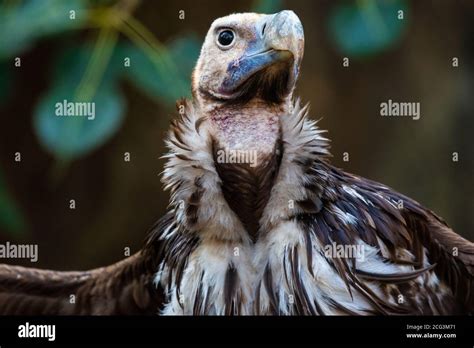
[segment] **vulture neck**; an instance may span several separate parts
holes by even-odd
[[[258,99],[242,105],[222,105],[209,109],[206,113],[211,125],[212,143],[212,148],[216,170],[222,182],[222,192],[226,201],[242,223],[251,240],[256,242],[260,233],[260,219],[270,197],[271,190],[278,172],[282,154],[281,131],[280,117],[289,111],[289,104],[277,105],[271,105]]]
[[[252,243],[265,237],[266,233],[283,221],[287,221],[299,214],[317,211],[320,207],[320,182],[313,177],[318,173],[312,170],[315,161],[323,161],[329,153],[327,141],[313,122],[306,118],[307,107],[301,108],[298,100],[287,108],[275,109],[262,106],[249,110],[248,106],[238,107],[216,107],[205,110],[202,103],[181,100],[177,107],[183,111],[178,119],[172,122],[167,142],[169,150],[162,179],[166,189],[171,191],[171,204],[179,229],[166,231],[187,237],[222,243]],[[226,147],[258,151],[256,166],[234,160],[242,157],[218,157],[226,152]]]
[[[279,117],[288,112],[289,105],[268,105],[267,103],[259,101],[254,101],[241,105],[226,105],[213,108],[206,112],[208,117],[211,122],[213,136],[217,146],[224,149],[243,151],[258,155],[259,159],[264,159],[268,156],[273,154],[276,146],[281,136],[280,123]],[[259,163],[251,163],[254,166]]]

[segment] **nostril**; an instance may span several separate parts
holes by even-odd
[[[261,35],[264,36],[267,24],[265,22],[264,25],[263,24]]]

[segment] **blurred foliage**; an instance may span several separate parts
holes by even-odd
[[[43,145],[57,157],[63,160],[69,160],[87,153],[107,141],[120,127],[125,110],[125,100],[119,89],[120,78],[125,77],[135,84],[152,97],[167,103],[174,103],[177,98],[190,96],[188,79],[194,65],[200,47],[198,40],[194,37],[176,39],[169,47],[170,58],[180,67],[180,71],[172,75],[162,68],[162,64],[166,64],[158,59],[154,61],[141,50],[135,46],[127,43],[118,44],[110,55],[108,64],[101,64],[106,67],[102,73],[103,77],[94,90],[79,88],[84,85],[84,76],[87,76],[88,62],[96,61],[91,67],[98,67],[97,59],[91,58],[95,51],[89,46],[69,48],[58,60],[55,65],[56,70],[53,76],[53,83],[51,88],[38,104],[34,117],[34,127],[38,137]],[[73,94],[78,102],[91,101],[95,103],[97,118],[92,122],[85,117],[73,117],[67,120],[59,117],[51,117],[55,112],[55,104],[64,100],[70,101]],[[100,75],[96,68],[93,75],[97,79]],[[89,88],[93,83],[85,83]],[[130,66],[123,66],[129,62]]]
[[[269,14],[277,12],[282,10],[283,8],[283,1],[281,0],[255,0],[252,7],[252,11],[256,12],[257,13],[264,13]]]
[[[136,1],[107,2],[108,6],[104,7],[101,2],[92,2],[85,0],[33,0],[24,2],[12,1],[4,2],[0,9],[0,59],[11,57],[32,46],[36,40],[47,35],[56,34],[72,29],[99,28],[95,44],[86,43],[80,46],[67,47],[59,51],[49,89],[40,99],[34,113],[33,123],[35,132],[41,144],[61,162],[68,162],[92,151],[107,141],[120,128],[125,112],[125,99],[120,92],[119,83],[122,77],[128,78],[147,94],[169,105],[173,104],[177,98],[190,96],[190,74],[199,53],[200,43],[194,36],[179,38],[168,47],[162,44],[139,22],[131,14]],[[56,104],[65,101],[74,103],[94,102],[96,117],[92,120],[80,115],[59,117],[55,114]],[[5,86],[7,80],[2,78],[0,89],[0,99]],[[118,33],[124,34],[131,41],[118,40]]]
[[[179,66],[179,71],[172,75],[162,71],[161,66],[157,66],[154,62],[144,51],[139,49],[135,46],[129,45],[123,48],[124,52],[122,56],[129,57],[132,63],[130,68],[126,69],[126,76],[135,84],[152,97],[161,100],[166,103],[173,103],[178,99],[182,97],[190,97],[189,78],[199,54],[200,46],[200,41],[194,36],[190,36],[177,39],[168,46],[170,58]]]
[[[84,43],[65,46],[57,50],[48,90],[43,94],[36,105],[33,117],[33,127],[41,145],[57,159],[62,169],[72,160],[89,153],[109,140],[121,126],[126,111],[126,102],[119,85],[121,78],[127,78],[147,94],[169,105],[173,104],[177,98],[190,96],[190,75],[201,46],[195,36],[179,38],[168,47],[164,46],[139,22],[130,15],[138,1],[40,0],[18,1],[3,1],[0,8],[0,104],[7,98],[11,89],[11,58],[17,56],[34,45],[41,38],[55,34],[61,34],[72,29],[98,29],[94,44],[88,39]],[[7,194],[5,181],[0,180],[0,227],[13,235],[24,228],[24,220],[11,196]],[[93,120],[83,115],[60,117],[56,115],[56,104],[65,102],[92,102],[95,107],[95,116]],[[119,40],[120,32],[131,41]]]
[[[125,108],[125,100],[118,87],[118,70],[112,68],[112,64],[107,66],[107,71],[95,91],[89,91],[78,88],[86,71],[93,52],[89,47],[72,47],[62,55],[55,65],[56,69],[51,88],[43,97],[37,107],[34,116],[34,128],[42,145],[57,157],[63,160],[68,160],[84,154],[99,146],[111,137],[119,127],[123,119]],[[86,102],[90,101],[95,103],[95,120],[90,120],[86,117],[59,117],[55,116],[56,103],[63,103],[64,99],[70,102]],[[70,96],[75,96],[74,100]]]
[[[408,8],[407,4],[405,0],[382,0],[378,1],[370,0],[359,0],[352,2],[340,2],[333,9],[328,22],[330,34],[336,45],[342,53],[351,57],[364,57],[373,55],[381,52],[393,46],[397,40],[399,40],[406,26],[407,21],[406,17]],[[399,10],[403,11],[404,19],[398,19],[398,13]]]
[[[69,12],[72,8],[77,12],[83,10],[86,2],[81,0],[29,0],[27,1],[4,1],[0,6],[0,59],[14,55],[33,45],[36,40],[44,36],[64,32],[62,31],[81,26],[84,18],[78,15],[74,21],[69,18]]]
[[[19,237],[25,232],[26,228],[25,224],[25,220],[21,212],[14,201],[13,197],[7,192],[7,185],[0,171],[0,229],[7,231],[11,235],[15,237]]]

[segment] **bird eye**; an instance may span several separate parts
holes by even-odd
[[[222,31],[221,31],[218,36],[218,42],[221,46],[225,47],[229,46],[233,43],[235,35],[234,34],[232,30],[227,29]]]

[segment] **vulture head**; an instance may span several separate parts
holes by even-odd
[[[291,96],[299,71],[304,49],[304,37],[302,24],[294,12],[286,10],[272,15],[250,13],[234,14],[215,20],[207,33],[197,65],[193,75],[193,88],[195,98],[202,101],[226,104],[244,104],[255,99],[272,104],[280,104]]]
[[[232,151],[240,151],[255,152],[259,163],[265,165],[269,158],[277,149],[280,133],[279,117],[289,112],[294,88],[299,72],[304,49],[304,36],[302,24],[296,14],[292,11],[285,10],[275,14],[239,13],[220,18],[213,22],[206,36],[192,79],[193,95],[195,103],[210,122],[211,130],[216,149],[226,149]]]

